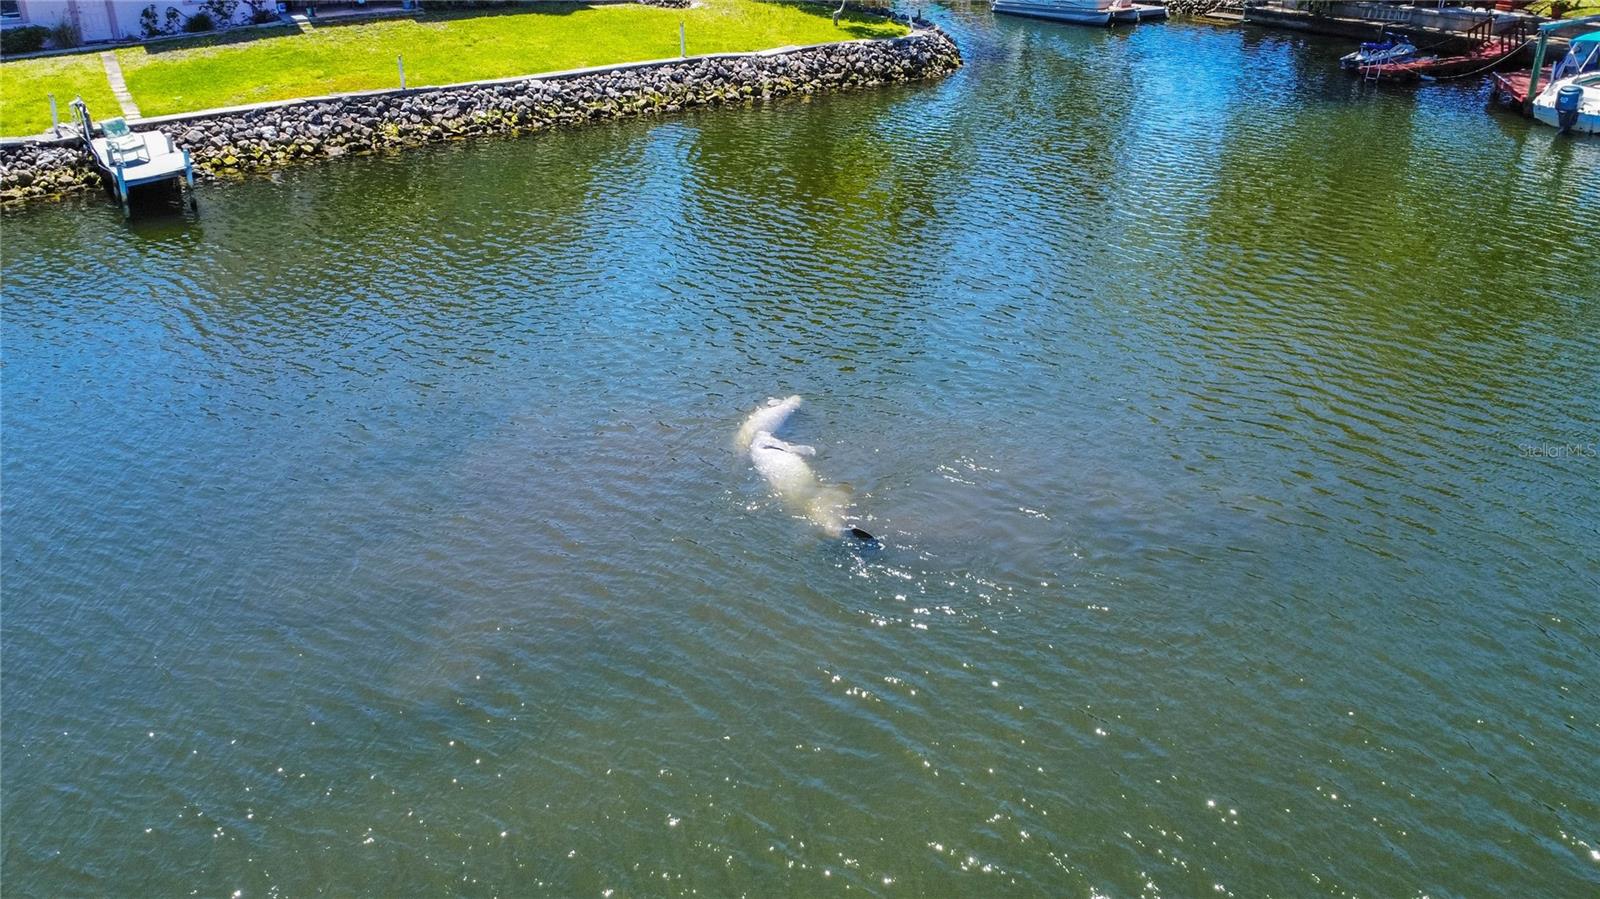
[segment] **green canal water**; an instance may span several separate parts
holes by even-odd
[[[123,221],[100,196],[7,216],[3,223],[3,879],[8,896],[1482,896],[1575,897],[1600,893],[1600,388],[1600,146],[1487,110],[1479,83],[1374,91],[1337,71],[1338,42],[1174,23],[1110,32],[1004,19],[946,11],[969,66],[940,83],[330,164],[200,190],[201,215]],[[771,393],[808,397],[788,436],[816,446],[818,473],[849,486],[877,550],[840,546],[789,515],[730,445],[743,414]]]

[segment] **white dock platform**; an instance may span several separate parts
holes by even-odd
[[[188,152],[178,146],[162,131],[132,131],[121,118],[108,120],[101,125],[102,136],[94,137],[95,125],[80,97],[73,104],[85,146],[96,166],[107,179],[125,213],[131,215],[130,196],[133,189],[144,185],[173,184],[181,190],[186,186],[190,189],[189,204],[194,208],[192,162]]]
[[[90,145],[97,166],[114,175],[127,188],[186,176],[190,168],[190,161],[187,152],[176,147],[166,134],[158,132],[131,132],[130,137],[134,139],[118,147],[104,137],[92,138]]]

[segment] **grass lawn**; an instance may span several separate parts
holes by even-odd
[[[91,53],[11,61],[0,64],[0,135],[11,136],[33,135],[43,131],[51,125],[47,94],[55,93],[60,119],[71,121],[70,102],[81,94],[96,118],[108,118],[120,115],[120,109],[110,89],[98,54]]]
[[[527,8],[471,11],[351,24],[325,24],[306,34],[278,30],[250,32],[118,50],[118,57],[132,96],[147,116],[303,96],[397,86],[396,55],[403,55],[408,86],[433,85],[677,56],[679,22],[685,22],[690,55],[903,34],[904,27],[878,19],[848,15],[837,29],[823,4],[787,5],[749,0],[703,0],[696,9],[672,10],[629,4],[590,6],[550,2]]]
[[[1559,0],[1559,4],[1562,8],[1562,18],[1575,18],[1584,16],[1600,14],[1600,0]],[[1537,0],[1526,8],[1527,12],[1550,17],[1557,0]]]

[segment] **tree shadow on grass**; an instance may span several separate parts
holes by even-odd
[[[475,18],[524,15],[565,16],[602,5],[582,2],[526,2],[491,6],[457,8],[440,11],[420,10],[369,16],[342,16],[312,20],[310,32],[305,32],[296,25],[263,26],[231,29],[145,44],[142,48],[151,56],[180,51],[251,43],[255,41],[314,33],[319,30],[336,29],[410,18],[417,23],[438,23]],[[848,9],[840,18],[840,30],[853,39],[882,37],[888,18]],[[820,19],[831,19],[835,6],[825,0],[756,0],[770,5],[787,7]]]
[[[884,33],[885,28],[893,24],[887,15],[890,7],[885,3],[883,15],[876,15],[856,9],[847,9],[840,17],[839,28],[853,39],[875,38],[889,36]],[[837,6],[828,0],[756,0],[767,5],[786,7],[820,19],[831,19]]]
[[[284,24],[278,25],[235,28],[137,45],[133,49],[141,48],[150,56],[185,50],[250,43],[255,41],[295,35],[300,32],[298,26]]]
[[[564,16],[586,9],[615,4],[610,3],[566,2],[562,0],[525,0],[489,6],[466,6],[441,9],[428,8],[381,16],[343,16],[336,18],[320,18],[313,21],[316,28],[331,28],[404,18],[424,23],[453,21],[457,20],[522,15]]]
[[[312,19],[308,31],[297,25],[286,24],[263,27],[235,28],[144,44],[145,53],[153,56],[171,52],[243,44],[260,40],[310,34],[320,31],[408,19],[421,23],[445,22],[462,19],[529,14],[556,16],[569,15],[593,5],[580,2],[533,2],[524,4],[477,8],[463,8],[440,11],[419,10],[369,15],[347,15]]]

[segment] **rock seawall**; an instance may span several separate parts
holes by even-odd
[[[47,142],[36,141],[0,146],[0,204],[11,205],[31,199],[53,197],[101,186],[102,180],[75,139],[70,143],[58,141]]]
[[[198,178],[218,178],[313,160],[372,153],[482,135],[527,133],[603,120],[922,80],[948,74],[963,64],[958,48],[944,32],[923,24],[910,35],[892,39],[856,41],[758,53],[720,55],[442,87],[370,92],[147,119],[132,124],[135,130],[162,129],[191,154]],[[30,140],[0,145],[0,201],[8,205],[98,186],[101,180],[75,142]]]

